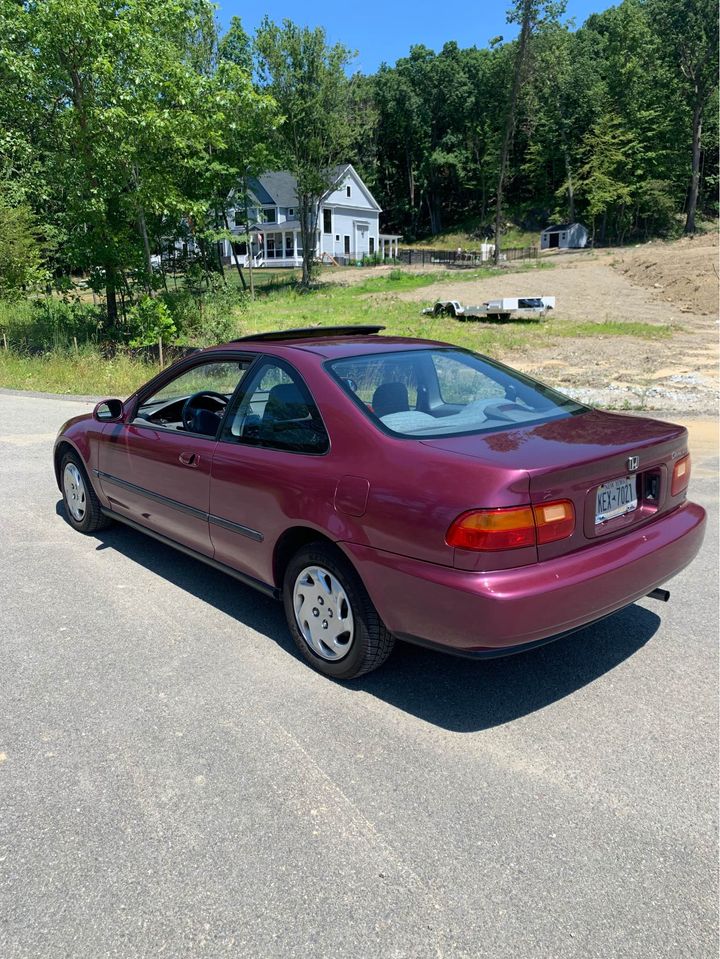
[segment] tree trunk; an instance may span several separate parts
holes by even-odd
[[[117,304],[116,277],[114,267],[110,265],[105,265],[106,291],[106,296],[108,323],[110,327],[115,328],[117,325],[117,319],[118,315]]]
[[[430,224],[431,234],[434,236],[440,233],[442,228],[441,206],[437,201],[437,197],[435,193],[430,191],[427,197],[427,202],[430,220]]]
[[[145,270],[148,278],[147,291],[151,297],[154,296],[152,284],[152,269],[151,254],[147,231],[146,220],[142,204],[138,204],[137,221],[138,229],[142,237],[145,265]],[[139,176],[137,167],[133,167],[133,179],[136,193],[139,194]]]
[[[696,229],[695,219],[699,191],[702,121],[702,100],[698,97],[695,101],[693,112],[692,157],[692,172],[687,211],[687,217],[684,231],[687,235],[694,233]]]
[[[154,296],[154,292],[151,280],[153,271],[152,268],[151,254],[147,232],[146,222],[143,208],[140,207],[138,213],[138,226],[142,237],[145,262],[145,267],[148,277],[148,292],[151,297]]]
[[[233,241],[230,238],[231,251],[242,286],[243,291],[247,290],[247,286],[242,269],[239,262]],[[228,222],[227,212],[223,209],[223,216],[226,229],[230,234],[229,220]],[[248,248],[248,258],[250,258],[249,246]]]
[[[500,257],[500,238],[502,218],[502,206],[504,185],[510,150],[514,133],[517,102],[532,24],[531,23],[532,5],[530,0],[524,0],[521,30],[515,63],[513,81],[502,146],[496,201],[495,240],[494,263],[498,265]]]
[[[304,289],[308,290],[311,280],[311,265],[314,254],[314,242],[312,239],[312,220],[311,200],[307,194],[302,194],[299,198],[299,210],[302,242],[303,244],[302,267],[302,273],[301,284]]]

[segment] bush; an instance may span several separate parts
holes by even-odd
[[[160,298],[167,307],[177,329],[176,343],[198,346],[209,345],[229,340],[236,334],[238,325],[237,319],[238,313],[245,312],[248,307],[248,298],[246,294],[227,288],[222,288],[196,297],[188,290],[166,293]]]
[[[160,299],[154,299],[146,295],[128,311],[128,329],[130,337],[129,344],[134,347],[156,345],[161,338],[164,344],[173,342],[178,331],[168,306]]]

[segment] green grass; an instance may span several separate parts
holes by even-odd
[[[0,386],[11,389],[80,395],[115,396],[126,397],[159,370],[158,365],[122,355],[106,360],[98,353],[89,349],[76,354],[61,352],[39,355],[26,355],[0,350]]]
[[[665,339],[670,337],[680,328],[662,324],[655,324],[636,322],[607,321],[597,322],[570,322],[555,320],[549,323],[549,329],[552,335],[564,337],[631,336],[650,340]]]
[[[355,285],[327,282],[306,294],[295,287],[268,285],[247,308],[233,311],[228,328],[230,337],[286,328],[359,324],[385,325],[387,334],[442,340],[490,355],[507,357],[517,350],[540,349],[565,338],[621,337],[632,336],[652,341],[670,337],[673,331],[669,326],[630,322],[571,322],[554,315],[545,320],[514,322],[460,322],[451,318],[422,315],[422,308],[435,300],[432,284],[449,280],[456,282],[492,276],[497,272],[493,267],[460,272],[449,271],[423,272],[395,270],[368,277]],[[157,371],[157,365],[121,353],[108,360],[90,346],[79,351],[59,350],[38,355],[28,355],[0,349],[0,387],[72,394],[126,396]],[[514,272],[529,272],[553,266],[544,262],[519,263]],[[427,300],[405,300],[402,294],[427,287]]]
[[[419,249],[457,250],[458,246],[467,250],[478,249],[482,242],[493,242],[480,239],[472,234],[478,231],[480,224],[476,219],[469,219],[445,230],[434,236],[424,237],[412,243],[401,242],[401,247]],[[513,225],[501,235],[501,248],[511,248],[539,246],[539,231],[526,231]]]

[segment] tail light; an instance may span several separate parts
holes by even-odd
[[[462,514],[451,524],[446,535],[446,542],[450,547],[479,551],[514,549],[548,543],[571,536],[575,525],[574,505],[569,501],[564,500],[533,507],[529,506],[498,509],[487,509],[473,510]]]
[[[549,543],[569,537],[573,533],[575,526],[575,513],[572,501],[562,500],[533,507],[537,536],[538,545]]]
[[[688,487],[690,477],[691,467],[690,455],[688,454],[675,463],[672,476],[671,489],[671,495],[675,496]]]

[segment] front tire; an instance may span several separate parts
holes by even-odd
[[[64,508],[67,520],[74,529],[85,534],[90,534],[110,525],[110,520],[102,513],[100,503],[88,478],[86,469],[79,455],[74,451],[69,451],[63,455],[61,462],[61,479]]]
[[[394,647],[394,638],[384,626],[360,578],[351,565],[337,549],[319,541],[302,548],[291,560],[285,573],[283,588],[283,601],[290,632],[304,660],[322,674],[340,680],[352,679],[374,670],[385,662]]]

